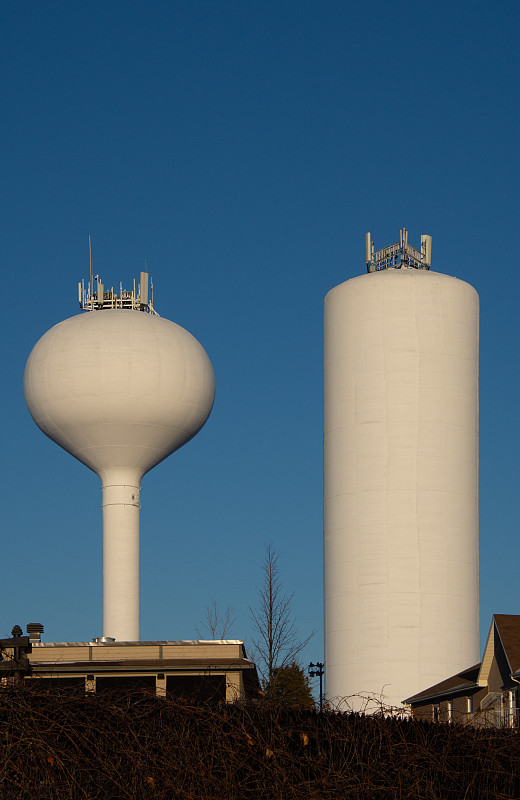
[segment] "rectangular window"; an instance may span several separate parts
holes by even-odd
[[[440,718],[440,704],[434,704],[432,707],[432,717],[434,722],[439,722]]]
[[[204,704],[211,704],[215,705],[226,700],[226,675],[209,675],[183,675],[182,676],[172,675],[167,676],[166,683],[166,690],[168,695],[175,695],[186,698],[187,700]]]
[[[155,694],[156,686],[156,680],[155,675],[151,676],[142,675],[138,676],[118,676],[96,677],[96,690],[98,693],[103,692],[132,692],[144,690]]]
[[[472,713],[473,711],[473,698],[474,697],[470,696],[468,697],[467,698],[467,713]]]

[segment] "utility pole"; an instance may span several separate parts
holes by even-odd
[[[308,669],[309,677],[319,677],[320,684],[320,688],[319,701],[320,712],[323,711],[323,686],[324,664],[321,662],[314,663],[310,662]]]

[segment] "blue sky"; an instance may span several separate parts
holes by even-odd
[[[21,385],[25,361],[34,343],[52,325],[77,312],[77,282],[88,275],[88,232],[92,232],[94,267],[107,286],[131,282],[148,260],[158,313],[183,325],[201,341],[213,363],[218,388],[214,410],[202,433],[143,479],[141,530],[142,639],[193,638],[211,599],[235,607],[237,638],[250,638],[248,605],[253,604],[266,540],[280,552],[280,568],[302,633],[318,630],[303,660],[322,660],[322,300],[330,287],[364,272],[364,233],[371,230],[377,248],[395,241],[403,224],[417,247],[422,232],[433,235],[433,268],[472,282],[481,297],[481,606],[483,635],[493,613],[520,613],[518,586],[517,452],[519,439],[518,304],[520,281],[515,244],[519,213],[518,3],[499,1],[382,2],[210,0],[135,2],[30,2],[0,5],[3,116],[0,137],[2,155],[3,381],[3,636],[17,623],[43,622],[47,641],[86,640],[101,633],[101,519],[98,477],[39,433],[25,407]]]

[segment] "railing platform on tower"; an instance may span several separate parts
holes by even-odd
[[[431,249],[432,237],[428,235],[421,235],[421,247],[420,251],[408,244],[408,232],[404,227],[400,232],[400,241],[375,252],[370,232],[366,234],[366,256],[367,272],[374,272],[390,268],[398,269],[403,268],[425,269],[429,271],[431,264]]]
[[[151,285],[151,294],[149,298],[149,277],[147,272],[140,272],[140,282],[136,291],[135,280],[132,291],[123,290],[121,283],[119,294],[115,294],[113,286],[109,291],[105,291],[98,275],[94,276],[85,287],[84,281],[78,282],[78,294],[80,308],[85,311],[92,311],[112,309],[127,309],[141,311],[159,316],[153,307],[153,281]],[[94,279],[97,283],[94,291]]]

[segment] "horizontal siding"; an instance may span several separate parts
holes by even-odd
[[[242,644],[209,644],[176,643],[174,644],[153,644],[111,645],[107,646],[99,645],[73,645],[67,646],[59,644],[34,647],[29,657],[32,663],[78,662],[91,660],[96,661],[117,661],[166,659],[195,659],[201,661],[220,658],[229,659],[242,658]],[[90,659],[90,649],[92,654]]]
[[[203,644],[194,646],[192,645],[163,645],[163,659],[170,659],[195,658],[199,660],[206,658],[241,658],[241,645],[217,645]]]
[[[29,659],[31,663],[66,662],[87,661],[89,658],[89,646],[83,646],[59,647],[55,647],[33,648],[32,654],[29,654]]]
[[[147,645],[141,646],[137,645],[121,646],[111,646],[106,647],[98,646],[92,646],[92,660],[99,661],[117,661],[137,659],[141,660],[156,659],[160,659],[160,646],[156,645]]]

